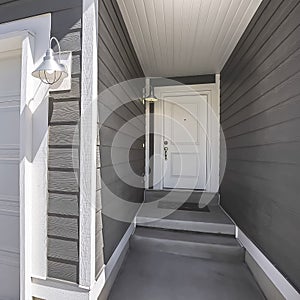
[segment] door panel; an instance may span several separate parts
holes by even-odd
[[[20,234],[19,211],[19,164],[20,134],[20,116],[21,60],[21,52],[12,51],[10,52],[0,53],[0,299],[19,299],[20,271]]]
[[[207,132],[207,106],[209,94],[205,93],[201,94],[192,94],[173,92],[164,97],[164,149],[165,153],[164,168],[164,188],[171,188],[196,189],[205,189],[206,183],[206,162]]]

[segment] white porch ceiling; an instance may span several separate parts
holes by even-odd
[[[260,4],[262,0],[118,0],[121,11],[141,65],[146,76],[183,76],[219,73],[228,59]]]

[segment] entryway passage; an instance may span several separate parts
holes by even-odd
[[[0,299],[19,299],[19,274],[20,262],[19,211],[19,158],[20,138],[19,134],[20,130],[20,100],[21,78],[21,53],[17,51],[0,52],[0,149],[0,246]]]
[[[245,257],[245,251],[235,238],[235,226],[222,210],[219,205],[219,195],[212,197],[212,201],[206,206],[200,205],[198,211],[193,205],[202,194],[191,193],[184,206],[181,205],[170,215],[160,219],[156,217],[164,210],[169,208],[187,195],[180,191],[173,193],[173,202],[166,197],[168,191],[146,191],[146,201],[153,204],[152,208],[144,211],[137,219],[138,225],[134,234],[131,239],[129,252],[110,294],[109,300],[130,300],[134,299],[145,300],[197,300],[201,299],[210,300],[220,299],[225,300],[256,300],[265,299],[262,293],[244,261]]]

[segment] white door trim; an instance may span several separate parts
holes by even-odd
[[[35,276],[46,277],[47,257],[46,239],[47,235],[47,172],[48,142],[48,87],[40,86],[40,81],[32,77],[31,73],[34,69],[35,65],[39,64],[47,48],[50,35],[51,21],[51,17],[49,13],[41,16],[0,24],[0,52],[20,49],[22,60],[20,113],[20,218],[20,300],[31,300],[31,277]]]
[[[219,118],[220,111],[219,80],[219,76],[216,76],[216,83],[212,84],[206,84],[192,85],[188,86],[184,85],[160,87],[155,88],[155,96],[160,99],[159,101],[155,103],[154,112],[154,130],[155,134],[154,141],[154,153],[157,155],[162,157],[163,153],[163,142],[161,137],[163,136],[163,100],[162,100],[165,95],[171,91],[180,92],[186,92],[190,90],[192,92],[210,92],[212,96],[208,104],[211,109],[208,109],[208,136],[211,142],[211,146],[207,145],[207,147],[211,147],[212,151],[211,153],[207,148],[207,170],[211,165],[211,173],[207,172],[207,192],[217,192],[219,188],[219,152],[220,154],[219,144],[220,134],[219,130],[220,116]],[[155,183],[153,188],[159,190],[163,189],[163,181],[158,180],[163,177],[163,164],[162,160],[154,159],[154,167],[153,174]]]

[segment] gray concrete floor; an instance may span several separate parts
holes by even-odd
[[[158,252],[142,252],[132,249],[129,252],[110,294],[109,300],[217,300],[256,300],[265,299],[245,263],[225,263]]]

